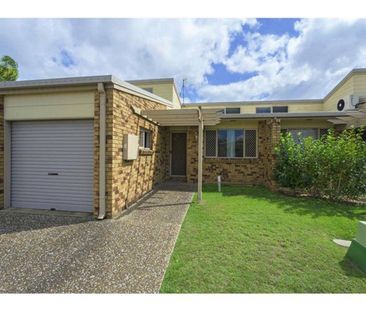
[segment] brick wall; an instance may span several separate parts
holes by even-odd
[[[270,120],[266,121],[260,121],[258,127],[258,158],[252,159],[235,159],[213,158],[203,158],[203,182],[212,183],[217,181],[217,176],[221,174],[223,183],[232,183],[256,185],[261,184],[268,186],[273,186],[272,175],[274,164],[274,148],[278,141],[280,136],[280,125],[279,121]],[[198,132],[197,127],[190,127],[187,131],[188,138],[187,179],[189,183],[197,182],[198,160],[198,153],[197,149],[198,139]]]
[[[138,199],[144,194],[152,189],[154,185],[164,180],[166,175],[166,165],[168,164],[166,144],[168,137],[168,133],[167,129],[160,127],[145,119],[135,114],[132,109],[131,105],[143,109],[166,109],[167,106],[148,100],[111,88],[107,89],[106,126],[106,205],[107,217],[114,217],[119,215],[125,207]],[[131,161],[123,160],[122,152],[123,138],[123,134],[131,134],[138,135],[140,126],[146,128],[152,131],[152,152],[139,153],[138,159]],[[95,104],[95,151],[95,213],[97,213],[99,202],[98,174],[99,156],[99,97],[96,92]]]
[[[263,150],[263,155],[262,160],[263,158],[264,172],[264,185],[272,189],[276,188],[276,184],[273,178],[273,170],[275,166],[275,148],[279,141],[280,140],[281,128],[280,120],[274,119],[261,122],[259,126],[263,128],[263,134],[262,136],[264,149]]]

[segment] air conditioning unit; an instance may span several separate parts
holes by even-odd
[[[359,102],[360,97],[356,95],[349,95],[339,99],[337,103],[337,109],[338,111],[351,110],[355,109]]]

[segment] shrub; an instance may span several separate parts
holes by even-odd
[[[276,149],[276,164],[274,176],[278,183],[282,186],[307,192],[315,195],[328,197],[334,199],[355,198],[366,195],[366,144],[362,138],[360,129],[349,129],[337,134],[331,129],[328,134],[317,140],[310,137],[304,138],[300,138],[301,143],[296,143],[289,132],[281,136],[279,144]]]

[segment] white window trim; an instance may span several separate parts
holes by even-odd
[[[204,147],[203,145],[204,151],[204,158],[213,159],[226,159],[230,160],[231,159],[257,159],[259,151],[258,152],[259,146],[258,129],[256,128],[219,128],[217,129],[205,129],[204,138]],[[218,156],[218,131],[220,130],[242,130],[244,131],[243,148],[243,157],[222,157]],[[245,136],[245,131],[248,130],[255,130],[256,134],[256,155],[253,157],[249,157],[245,156],[245,141],[246,137]],[[214,156],[206,156],[206,131],[215,131],[216,133],[216,155]]]
[[[140,139],[141,132],[145,133],[144,134],[144,139],[143,139],[145,142],[145,138],[146,132],[149,132],[150,134],[150,147],[140,146],[140,140],[139,143],[139,150],[146,151],[152,151],[153,142],[152,139],[152,131],[148,129],[141,127],[140,126],[139,139]]]

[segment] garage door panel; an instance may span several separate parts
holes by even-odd
[[[43,121],[13,122],[12,126],[11,171],[12,175],[11,186],[11,201],[13,207],[49,209],[53,208],[63,210],[92,212],[93,200],[93,165],[94,161],[93,154],[93,120],[75,120],[73,121]],[[51,175],[47,173],[58,173],[58,175]]]
[[[58,203],[60,202],[41,201],[37,202],[36,209],[50,209],[51,204],[53,208],[57,210],[70,211],[78,211],[85,212],[85,206],[82,204],[77,204],[72,200],[70,203],[66,202]],[[29,208],[29,199],[24,199],[26,200],[19,200],[17,203],[17,207],[20,208]],[[89,212],[91,211],[86,211]]]
[[[20,191],[28,189],[56,189],[61,186],[65,189],[69,189],[72,191],[79,191],[79,189],[90,189],[90,186],[92,186],[92,183],[83,183],[75,181],[76,182],[68,182],[66,181],[54,183],[49,182],[49,183],[42,182],[38,183],[31,183],[32,180],[29,179],[24,181],[14,180],[14,184],[16,184],[17,185],[12,187],[14,191],[18,190]]]

